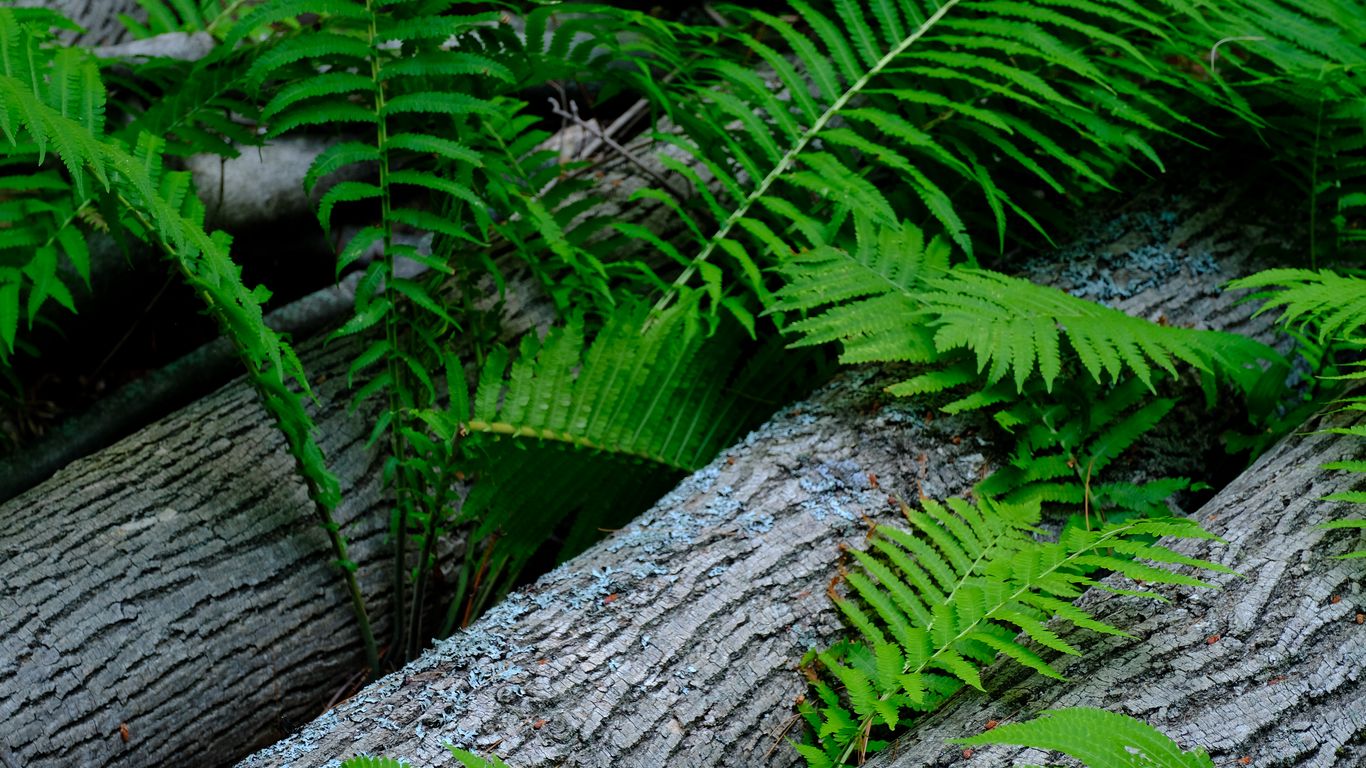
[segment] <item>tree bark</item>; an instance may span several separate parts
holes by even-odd
[[[226,764],[278,738],[314,716],[364,668],[359,639],[325,534],[314,524],[307,497],[282,439],[247,384],[240,379],[96,455],[77,461],[46,482],[0,505],[0,723],[0,767],[197,765]],[[330,468],[341,478],[344,501],[335,514],[349,540],[378,636],[383,638],[391,566],[385,540],[389,514],[380,483],[381,458],[365,445],[374,414],[349,412],[345,372],[358,350],[355,344],[314,342],[299,347],[318,400],[311,408]],[[511,339],[548,322],[552,312],[529,281],[510,281],[503,331]],[[644,182],[629,161],[612,157],[600,164],[613,213]],[[678,229],[655,205],[634,206],[625,215],[669,239]],[[571,127],[562,140],[576,154],[582,131]]]
[[[1070,680],[1056,683],[1000,665],[987,677],[989,693],[961,695],[868,766],[886,768],[963,765],[978,768],[1044,763],[1047,756],[1039,750],[1005,747],[976,748],[969,758],[944,740],[977,734],[990,719],[1005,722],[1028,718],[1047,708],[1097,706],[1135,716],[1164,731],[1186,749],[1204,747],[1218,766],[1303,766],[1307,768],[1355,767],[1366,764],[1366,746],[1359,737],[1366,725],[1366,687],[1359,672],[1366,650],[1366,596],[1362,589],[1363,561],[1331,558],[1363,547],[1358,531],[1321,531],[1319,523],[1362,515],[1362,506],[1322,501],[1323,496],[1361,486],[1360,476],[1321,470],[1322,463],[1360,457],[1363,442],[1356,436],[1299,433],[1287,437],[1195,514],[1203,526],[1225,538],[1227,544],[1180,542],[1174,549],[1232,567],[1241,575],[1208,577],[1219,589],[1160,588],[1171,604],[1158,608],[1150,601],[1092,591],[1083,599],[1099,618],[1137,636],[1137,640],[1099,636],[1075,630],[1063,635],[1085,654],[1060,668]],[[1362,413],[1339,413],[1318,427],[1361,423]]]
[[[546,766],[793,766],[801,761],[780,738],[793,720],[794,700],[808,690],[794,665],[806,649],[831,643],[841,628],[824,592],[836,570],[836,544],[862,536],[867,521],[894,518],[888,495],[943,497],[964,493],[988,468],[988,447],[970,418],[933,417],[909,401],[886,402],[877,394],[887,375],[859,368],[845,373],[804,403],[788,407],[714,463],[690,477],[635,522],[505,601],[473,626],[319,718],[298,733],[242,763],[246,766],[319,766],[356,754],[384,754],[419,766],[447,764],[446,743],[498,754],[515,768]],[[1251,251],[1271,239],[1263,224],[1279,220],[1234,205],[1231,198],[1218,205],[1188,197],[1177,209],[1127,213],[1071,249],[1067,259],[1031,265],[1031,277],[1106,297],[1133,313],[1169,322],[1269,336],[1266,318],[1249,319],[1252,308],[1220,293],[1220,284],[1255,268]],[[1208,440],[1216,428],[1195,413],[1160,451],[1188,472],[1200,473],[1205,460],[1185,443]]]

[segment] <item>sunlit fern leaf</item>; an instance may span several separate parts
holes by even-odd
[[[1059,290],[983,270],[959,268],[947,274],[927,276],[921,317],[935,327],[935,347],[941,355],[959,347],[974,353],[978,370],[987,372],[987,382],[994,383],[1011,374],[1018,390],[1036,369],[1049,390],[1060,372],[1064,339],[1090,376],[1099,382],[1106,373],[1115,382],[1124,373],[1131,373],[1150,386],[1156,368],[1175,373],[1175,362],[1181,361],[1206,374],[1224,376],[1248,392],[1262,376],[1262,363],[1280,360],[1278,354],[1265,345],[1235,334],[1163,326],[1071,296]]]
[[[1148,725],[1131,717],[1099,709],[1078,707],[1046,711],[1036,718],[1028,721],[998,725],[989,731],[967,738],[951,739],[950,743],[966,746],[1011,745],[1032,747],[1060,752],[1080,761],[1088,768],[1129,768],[1140,765],[1156,768],[1213,768],[1213,763],[1203,748],[1185,752],[1170,738]]]
[[[1181,555],[1153,541],[1162,537],[1214,539],[1191,521],[1173,518],[1120,521],[1095,530],[1068,528],[1057,543],[1039,540],[1037,504],[1015,505],[984,499],[978,506],[955,498],[946,506],[926,500],[921,511],[902,506],[911,528],[877,526],[870,535],[868,552],[852,550],[859,567],[846,573],[847,595],[831,594],[860,639],[815,656],[821,667],[841,683],[844,693],[837,698],[828,687],[820,705],[810,705],[807,712],[822,742],[801,750],[811,766],[841,766],[875,747],[876,729],[902,720],[901,712],[930,710],[963,685],[982,688],[981,670],[1000,655],[1046,676],[1060,677],[1038,649],[1073,655],[1081,653],[1047,624],[1056,618],[1095,631],[1127,637],[1123,630],[1100,621],[1071,602],[1110,571],[1151,584],[1209,585],[1171,567],[1177,565],[1229,573],[1222,565]]]

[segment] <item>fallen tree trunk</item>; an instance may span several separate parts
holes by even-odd
[[[422,766],[447,763],[446,743],[500,754],[511,766],[793,766],[800,761],[787,745],[774,746],[792,720],[794,699],[807,690],[794,665],[806,649],[831,642],[841,627],[824,591],[835,570],[837,543],[863,534],[866,521],[892,518],[889,492],[940,498],[964,493],[985,469],[984,445],[969,418],[928,417],[907,402],[883,403],[876,392],[887,378],[871,370],[847,371],[810,400],[785,410],[711,465],[690,477],[634,523],[505,601],[473,626],[319,718],[299,733],[247,760],[244,766],[320,766],[356,754],[384,754]],[[1107,230],[1109,239],[1079,245],[1068,262],[1035,265],[1035,279],[1110,293],[1121,307],[1155,319],[1268,336],[1265,319],[1249,320],[1251,308],[1219,293],[1221,283],[1252,268],[1249,252],[1270,238],[1251,210],[1189,202],[1179,215],[1128,214]],[[1197,418],[1177,438],[1197,442],[1215,431]],[[1197,471],[1203,460],[1178,446],[1166,455]]]
[[[325,535],[312,521],[306,494],[282,439],[247,384],[239,380],[0,505],[0,723],[0,767],[222,765],[279,738],[321,710],[363,667],[360,643]],[[312,410],[329,467],[341,478],[344,501],[335,514],[348,537],[378,635],[382,637],[391,568],[386,536],[388,515],[380,483],[381,456],[365,447],[373,414],[349,412],[345,371],[358,350],[354,344],[313,342],[299,349],[318,398]],[[527,301],[539,293],[510,284],[502,331],[512,339],[550,318],[548,302]],[[617,157],[599,165],[617,207],[644,183],[631,163]],[[650,205],[633,207],[627,216],[670,238],[671,218]],[[578,147],[579,130],[570,128],[567,146]]]
[[[1357,531],[1325,531],[1314,526],[1331,520],[1363,516],[1361,506],[1321,501],[1323,496],[1360,486],[1360,476],[1321,470],[1322,463],[1359,457],[1362,446],[1359,436],[1303,433],[1288,436],[1197,512],[1197,520],[1227,540],[1226,544],[1180,542],[1174,549],[1227,565],[1242,576],[1214,576],[1218,590],[1160,589],[1172,602],[1163,608],[1131,597],[1092,592],[1084,598],[1098,618],[1137,636],[1138,640],[1098,636],[1074,630],[1063,637],[1083,650],[1084,656],[1060,667],[1068,682],[1049,681],[1000,666],[987,675],[989,693],[959,696],[890,751],[867,764],[884,768],[964,765],[979,768],[1045,763],[1042,751],[1007,747],[975,748],[970,759],[944,740],[978,734],[989,720],[1014,721],[1053,707],[1093,706],[1131,714],[1166,732],[1185,748],[1205,747],[1219,766],[1303,766],[1307,768],[1355,767],[1366,764],[1366,746],[1359,737],[1366,728],[1366,686],[1359,672],[1366,652],[1366,598],[1362,588],[1363,563],[1359,560],[1332,560],[1332,556],[1363,547]],[[1338,415],[1317,426],[1342,426],[1363,416],[1358,412]]]

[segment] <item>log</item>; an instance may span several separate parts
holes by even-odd
[[[383,754],[421,766],[449,764],[445,744],[497,754],[515,768],[570,766],[606,768],[731,765],[785,767],[801,763],[794,750],[778,741],[793,720],[794,700],[808,689],[795,667],[804,650],[832,642],[842,629],[824,591],[836,571],[836,544],[863,536],[866,521],[895,518],[889,495],[943,497],[965,493],[986,468],[989,447],[975,431],[982,425],[967,417],[929,417],[906,401],[884,402],[877,394],[889,375],[863,368],[846,371],[808,400],[784,410],[706,468],[691,476],[635,522],[508,599],[471,627],[322,716],[288,739],[245,760],[242,766],[321,766],[357,754]],[[1121,308],[1151,318],[1270,337],[1266,321],[1218,290],[1226,280],[1256,268],[1251,251],[1273,239],[1275,217],[1225,198],[1217,204],[1190,195],[1173,210],[1130,211],[1070,249],[1066,260],[1033,264],[1034,279],[1105,294]],[[1167,457],[1197,475],[1206,459],[1183,445],[1217,431],[1197,414],[1179,428]]]
[[[988,695],[973,692],[958,697],[886,753],[868,761],[869,768],[920,768],[924,766],[967,766],[985,768],[1046,763],[1043,751],[1009,747],[977,747],[969,760],[944,740],[978,734],[989,719],[1005,722],[1029,718],[1046,709],[1075,706],[1101,707],[1135,716],[1164,731],[1186,749],[1204,747],[1218,766],[1303,766],[1307,768],[1347,768],[1366,764],[1366,746],[1359,737],[1366,728],[1366,686],[1359,671],[1366,652],[1366,597],[1362,590],[1363,561],[1331,559],[1364,546],[1357,531],[1322,531],[1317,524],[1362,515],[1363,506],[1320,500],[1328,494],[1360,488],[1361,476],[1321,470],[1322,463],[1360,457],[1363,443],[1359,437],[1318,433],[1296,433],[1285,438],[1198,511],[1195,518],[1228,541],[1224,544],[1180,542],[1173,549],[1227,565],[1242,575],[1208,577],[1219,589],[1162,588],[1171,605],[1155,609],[1152,602],[1092,591],[1082,599],[1097,616],[1140,639],[1106,638],[1074,630],[1062,635],[1085,655],[1060,667],[1068,682],[1047,681],[1000,665],[986,676]],[[1361,423],[1363,414],[1346,412],[1325,417],[1311,428]]]
[[[98,453],[74,463],[44,483],[0,505],[0,723],[0,766],[195,766],[227,763],[279,738],[315,715],[364,668],[359,640],[324,533],[318,529],[282,439],[242,379]],[[344,501],[336,515],[350,541],[364,591],[382,638],[391,568],[384,538],[389,514],[379,480],[381,459],[365,445],[373,414],[349,413],[345,374],[356,345],[313,342],[298,349],[319,399],[312,407],[321,446],[342,482]],[[547,322],[550,310],[526,280],[511,281],[503,331],[512,338]],[[630,163],[614,157],[599,164],[614,212],[644,182]],[[654,205],[634,206],[625,216],[672,238],[672,220]],[[564,146],[578,152],[576,128]]]

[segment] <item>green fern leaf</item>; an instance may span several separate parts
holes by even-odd
[[[976,736],[951,740],[951,743],[972,746],[1003,744],[1032,747],[1061,752],[1080,761],[1088,768],[1128,768],[1139,764],[1156,768],[1213,768],[1213,763],[1204,749],[1184,753],[1175,742],[1152,727],[1133,718],[1099,709],[1078,707],[1047,711],[1033,720],[1002,725]]]
[[[1052,666],[1020,637],[1062,653],[1078,653],[1045,624],[1052,617],[1111,634],[1123,634],[1070,603],[1108,569],[1153,583],[1209,586],[1205,582],[1169,568],[1178,565],[1228,573],[1227,567],[1184,556],[1153,542],[1158,536],[1212,538],[1192,522],[1174,519],[1140,520],[1112,523],[1095,532],[1072,527],[1054,544],[1037,539],[1038,505],[1013,505],[985,500],[978,507],[956,499],[947,507],[927,500],[920,511],[903,507],[912,530],[879,526],[872,531],[870,551],[854,554],[864,572],[849,574],[850,596],[834,598],[860,635],[861,642],[839,645],[815,657],[843,686],[844,697],[816,713],[824,746],[808,755],[843,765],[855,755],[871,749],[870,729],[875,721],[890,726],[899,720],[901,708],[931,709],[963,684],[982,689],[981,669],[999,655],[1047,676],[1059,676]],[[897,651],[882,650],[888,643],[883,627],[897,640]],[[844,701],[858,720],[850,724]],[[893,659],[900,660],[901,669],[888,668]],[[867,614],[854,600],[872,609]]]

